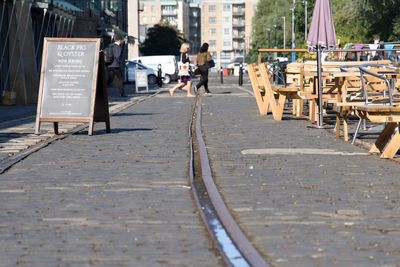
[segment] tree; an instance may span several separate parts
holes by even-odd
[[[140,47],[140,53],[146,56],[151,55],[174,55],[178,56],[180,54],[179,50],[182,43],[187,41],[182,34],[176,27],[171,25],[167,22],[164,22],[157,24],[153,27],[148,29],[145,40]]]
[[[333,15],[337,38],[341,40],[341,43],[366,43],[371,42],[372,34],[379,34],[383,41],[400,41],[400,0],[331,0]],[[268,48],[268,38],[267,29],[273,29],[273,25],[281,26],[280,18],[284,15],[291,24],[291,10],[292,0],[259,0],[257,6],[257,10],[253,19],[253,27],[251,49],[249,55],[249,60],[254,63],[257,57],[257,48]],[[295,16],[296,48],[305,48],[306,44],[304,37],[304,1],[296,0]],[[311,22],[313,9],[315,4],[315,0],[307,0],[308,6],[307,11],[308,15],[307,23],[309,27]],[[277,40],[279,45],[282,41],[282,32],[279,32]],[[290,31],[286,31],[286,39],[290,40]]]

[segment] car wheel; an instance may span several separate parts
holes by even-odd
[[[171,81],[171,76],[167,74],[166,74],[164,79],[163,80],[164,85],[165,84],[169,84]]]
[[[148,75],[148,84],[153,85],[155,85],[157,82],[157,77],[154,75]]]

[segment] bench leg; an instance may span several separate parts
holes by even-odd
[[[293,115],[295,116],[297,111],[297,107],[298,103],[296,99],[292,99],[292,115]]]
[[[304,107],[304,103],[303,99],[299,99],[297,100],[298,104],[298,108],[296,116],[299,117],[303,114]]]
[[[316,119],[317,115],[316,117],[317,108],[316,108],[317,106],[316,99],[313,99],[309,100],[309,120],[312,122],[316,122]]]
[[[271,108],[273,109],[272,111],[274,119],[275,120],[280,121],[282,118],[285,105],[286,97],[287,96],[283,94],[279,94],[279,97],[278,104]],[[276,100],[271,100],[274,101]]]
[[[349,141],[348,124],[348,113],[346,110],[343,114],[343,135],[344,135],[343,137],[345,142],[348,142]]]
[[[382,153],[380,158],[391,158],[395,155],[399,148],[400,144],[399,134],[398,129],[398,123],[387,123],[387,124],[382,132],[379,136],[375,143],[371,148],[369,152],[372,153]]]
[[[297,117],[300,117],[303,113],[303,99],[295,99],[291,100],[293,101],[293,112],[292,114]]]
[[[394,135],[393,135],[382,153],[380,157],[383,158],[393,158],[399,149],[400,147],[400,134],[397,128],[396,127],[395,131]]]
[[[340,114],[341,112],[340,111],[336,113],[336,117],[335,132],[336,138],[339,139],[340,137],[340,123],[341,125],[340,120],[341,114]]]

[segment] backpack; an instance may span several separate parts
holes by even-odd
[[[111,44],[107,46],[103,51],[105,64],[108,65],[112,64],[114,60],[114,54],[113,50],[114,44]]]

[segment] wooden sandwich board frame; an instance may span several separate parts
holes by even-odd
[[[54,130],[54,134],[58,134],[58,122],[74,122],[89,123],[88,136],[93,134],[94,122],[105,122],[107,134],[111,131],[110,124],[107,88],[106,69],[104,59],[100,50],[101,39],[97,38],[44,38],[42,62],[36,120],[35,130],[35,134],[40,134],[40,127],[42,122],[53,122]]]

